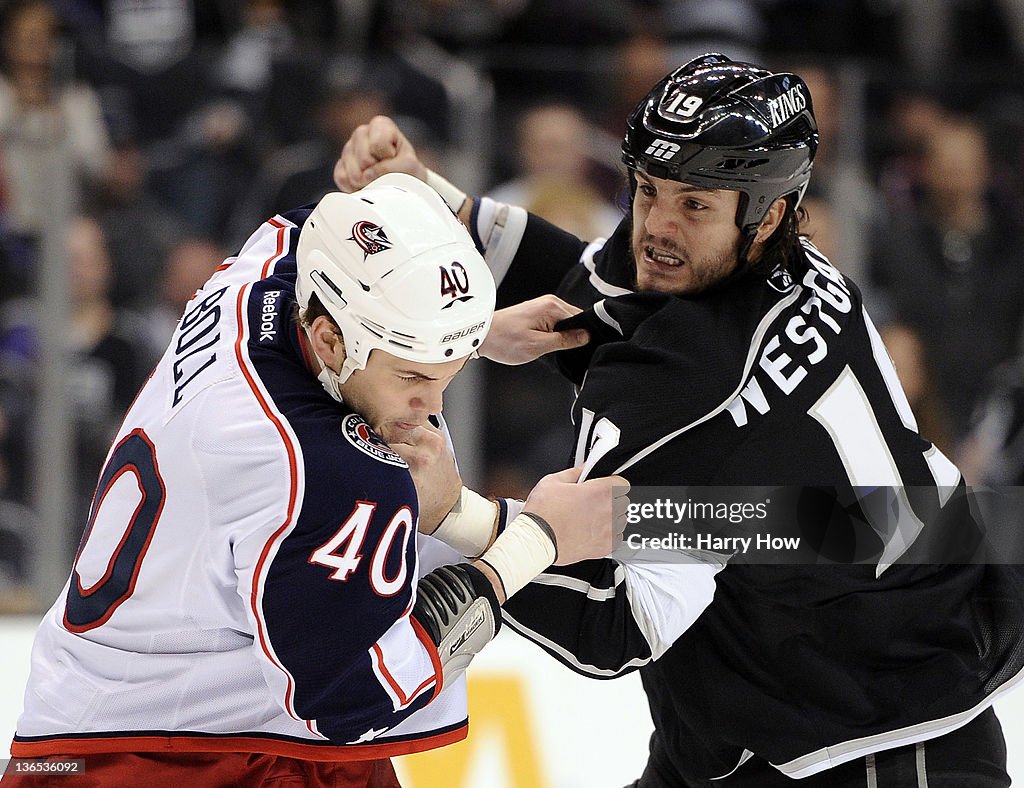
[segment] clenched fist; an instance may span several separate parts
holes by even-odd
[[[577,467],[546,476],[534,487],[528,497],[523,511],[537,514],[549,524],[555,535],[557,556],[555,565],[567,565],[580,561],[608,556],[621,539],[626,526],[629,482],[621,476],[598,477],[579,483],[582,467]]]
[[[334,169],[334,182],[341,191],[352,192],[364,187],[381,175],[394,172],[406,173],[425,181],[427,177],[427,168],[419,159],[412,145],[391,118],[384,116],[376,116],[367,123],[359,126],[354,130],[345,145]]]

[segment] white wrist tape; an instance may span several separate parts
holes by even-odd
[[[557,548],[551,526],[536,515],[524,512],[517,516],[480,559],[489,565],[499,577],[504,588],[506,599],[511,597],[539,574],[555,562],[557,558]]]
[[[498,504],[483,497],[463,485],[458,502],[431,535],[459,551],[464,557],[475,558],[481,555],[489,546],[493,537],[499,510]]]
[[[508,270],[518,249],[527,225],[528,214],[525,209],[496,202],[489,197],[482,197],[479,201],[475,228],[471,228],[484,250],[484,256],[495,280],[496,284],[500,284]]]
[[[466,193],[462,191],[441,176],[427,168],[426,183],[434,189],[442,198],[453,212],[457,215],[468,197]]]

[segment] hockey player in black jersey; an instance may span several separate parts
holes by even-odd
[[[583,352],[566,353],[560,367],[580,389],[572,410],[577,432],[575,459],[591,474],[615,472],[637,485],[822,486],[846,494],[872,485],[893,490],[910,526],[880,538],[874,563],[772,566],[731,561],[713,576],[714,600],[706,606],[707,566],[606,559],[551,569],[506,606],[508,624],[581,674],[608,678],[639,668],[655,727],[639,788],[800,785],[958,788],[1007,786],[1005,741],[990,704],[1024,678],[1024,578],[1018,566],[907,561],[962,487],[960,471],[922,436],[857,287],[799,233],[800,200],[809,180],[818,140],[811,97],[802,79],[711,54],[685,64],[660,81],[629,117],[622,150],[631,185],[631,211],[609,239],[586,243],[517,208],[469,197],[425,167],[392,121],[380,117],[353,133],[334,171],[340,188],[353,189],[384,172],[405,171],[430,182],[469,227],[499,283],[499,303],[512,303],[553,291],[586,310],[577,319],[595,338]],[[956,535],[973,533],[973,521],[939,518]]]

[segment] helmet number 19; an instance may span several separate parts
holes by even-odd
[[[678,92],[665,107],[666,112],[686,118],[692,117],[703,104],[703,99],[698,96]]]

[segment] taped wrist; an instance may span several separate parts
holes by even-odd
[[[426,631],[437,649],[443,673],[442,686],[446,686],[464,672],[473,658],[497,633],[501,623],[500,608],[493,586],[480,570],[468,564],[441,566],[420,579],[412,615]]]
[[[557,560],[557,544],[554,531],[544,519],[534,513],[522,512],[514,519],[486,552],[479,559],[489,565],[501,580],[507,600]]]
[[[479,556],[488,548],[494,536],[500,512],[500,505],[463,486],[458,501],[450,512],[431,535],[457,550],[466,557],[475,558]]]
[[[478,248],[482,251],[496,283],[500,284],[509,268],[522,240],[527,225],[528,215],[527,211],[520,207],[497,202],[486,196],[474,201],[471,217],[470,231]]]
[[[426,183],[434,189],[442,198],[452,211],[457,215],[468,198],[467,194],[459,189],[444,178],[428,168],[426,178]]]

